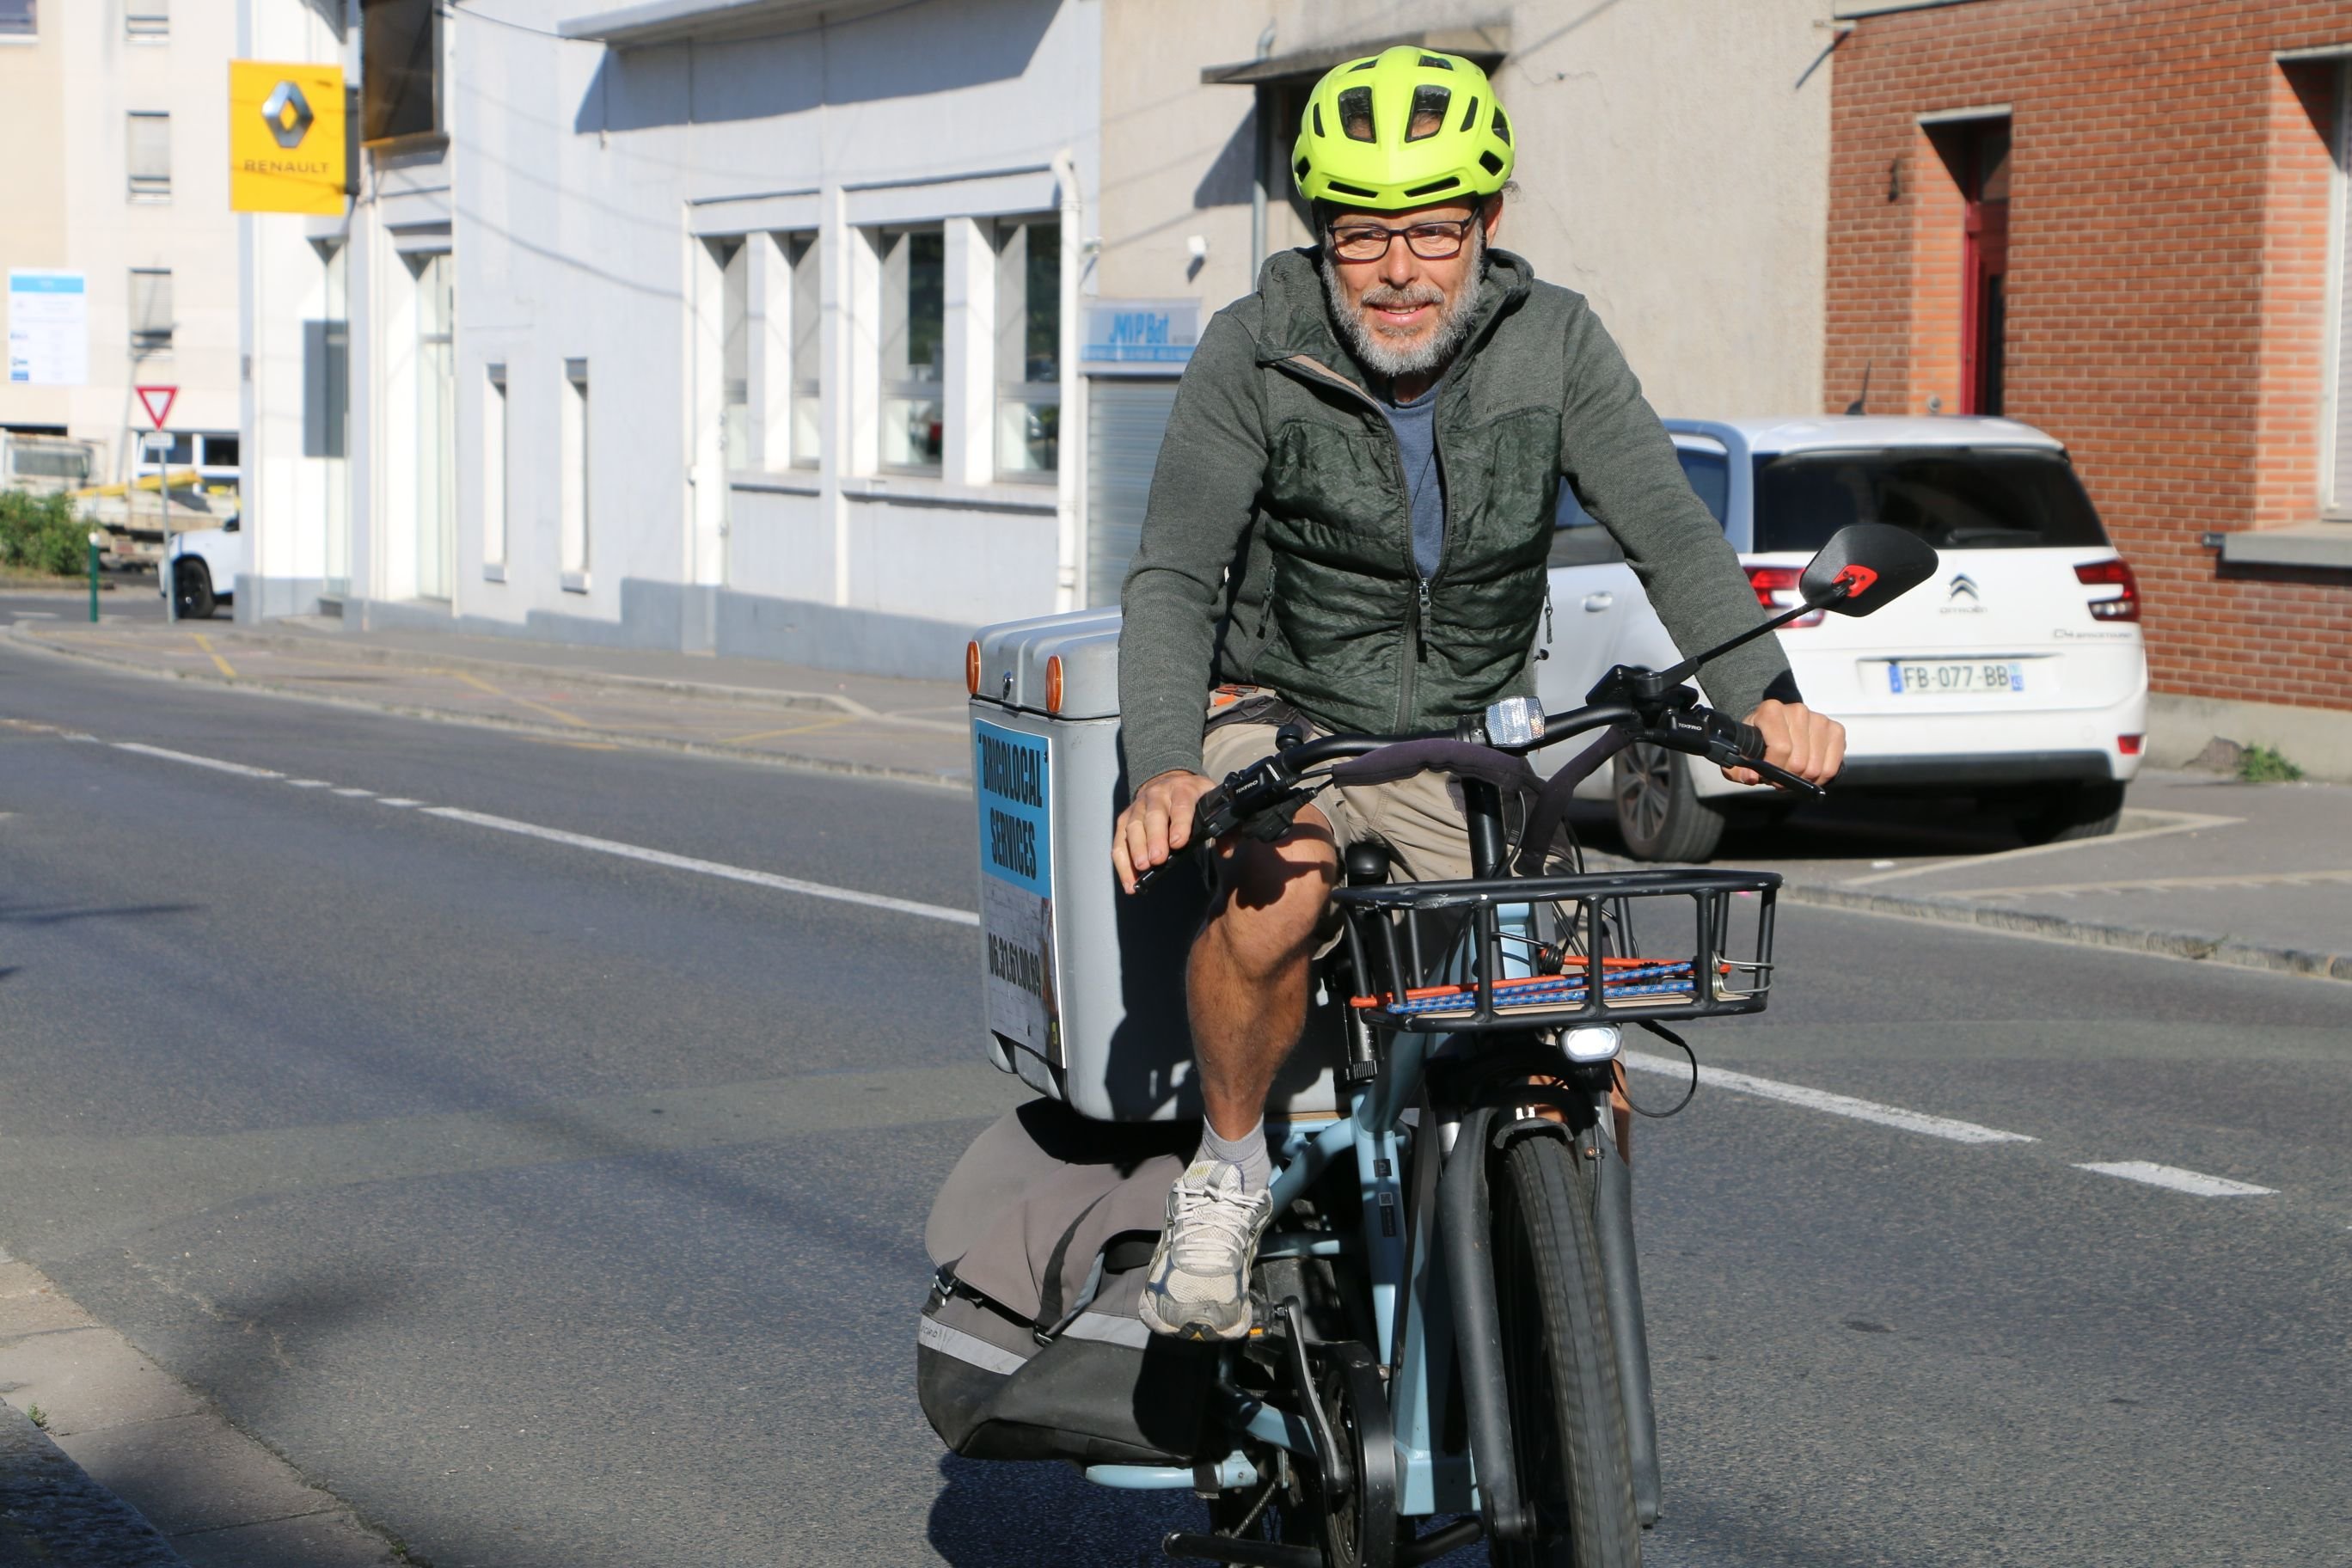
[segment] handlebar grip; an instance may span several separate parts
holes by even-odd
[[[1183,846],[1171,852],[1169,859],[1142,872],[1136,879],[1136,893],[1142,893],[1180,861],[1214,836],[1229,803],[1225,785],[1221,784],[1205,792],[1196,800],[1192,830]]]
[[[1737,721],[1730,721],[1727,723],[1727,736],[1735,748],[1743,757],[1759,760],[1764,756],[1768,745],[1759,727]]]

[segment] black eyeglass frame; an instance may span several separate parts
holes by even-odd
[[[1338,225],[1325,225],[1324,240],[1338,259],[1356,263],[1384,260],[1391,246],[1402,237],[1413,256],[1422,260],[1444,260],[1458,256],[1465,246],[1472,226],[1483,221],[1484,202],[1474,205],[1470,216],[1460,220],[1429,220],[1402,228],[1364,222],[1349,222],[1344,232],[1363,237],[1376,232],[1384,237],[1381,251],[1356,256],[1348,254],[1341,245],[1342,229]],[[1413,235],[1432,230],[1454,230],[1450,245],[1433,253],[1414,243]]]

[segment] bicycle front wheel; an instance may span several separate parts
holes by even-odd
[[[1502,1350],[1520,1490],[1536,1520],[1534,1541],[1492,1543],[1489,1560],[1499,1568],[1638,1568],[1641,1553],[1621,1386],[1591,1213],[1590,1177],[1572,1147],[1555,1136],[1522,1136],[1507,1148],[1497,1173],[1492,1211]]]

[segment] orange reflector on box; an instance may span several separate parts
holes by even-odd
[[[1065,677],[1063,661],[1059,656],[1051,656],[1047,661],[1045,689],[1045,712],[1057,715],[1064,700]]]
[[[981,649],[977,640],[968,642],[965,657],[965,670],[968,694],[976,696],[980,683],[981,672]]]

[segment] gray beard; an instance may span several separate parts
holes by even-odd
[[[1462,292],[1439,302],[1439,319],[1433,330],[1418,344],[1408,347],[1393,342],[1365,319],[1362,310],[1349,303],[1335,263],[1327,251],[1320,262],[1330,310],[1358,361],[1388,381],[1441,374],[1457,353],[1471,325],[1478,283],[1484,277],[1484,238],[1481,233],[1473,242],[1475,247]]]

